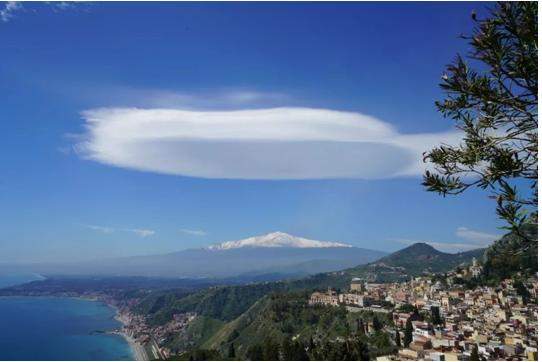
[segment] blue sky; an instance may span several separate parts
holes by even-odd
[[[0,3],[0,96],[2,100],[0,156],[0,220],[0,261],[45,261],[162,253],[261,234],[278,230],[313,239],[345,242],[356,246],[392,251],[416,241],[429,241],[446,251],[483,245],[500,233],[492,201],[482,192],[473,190],[457,198],[445,198],[423,191],[419,154],[433,143],[458,141],[451,122],[438,115],[433,101],[443,98],[437,84],[445,66],[458,53],[466,52],[466,44],[457,36],[471,31],[471,10],[484,14],[485,3],[455,3],[259,4],[239,3],[192,4],[188,3],[94,3],[71,6]]]

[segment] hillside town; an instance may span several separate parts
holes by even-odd
[[[309,305],[321,304],[335,306],[343,306],[350,311],[369,311],[387,313],[393,322],[386,329],[390,336],[400,343],[397,355],[381,356],[378,360],[469,360],[478,359],[537,360],[537,346],[538,334],[536,297],[538,293],[537,279],[533,277],[523,282],[524,287],[520,292],[512,279],[503,280],[497,287],[478,286],[469,290],[457,281],[479,277],[482,268],[474,258],[472,265],[454,270],[439,278],[432,276],[417,277],[407,282],[380,284],[365,282],[358,278],[352,279],[349,292],[341,293],[330,289],[326,292],[313,292],[308,301]],[[366,329],[370,334],[372,326],[369,321]]]
[[[325,291],[314,291],[308,301],[308,306],[323,305],[345,308],[349,312],[364,312],[383,313],[391,322],[383,328],[397,345],[397,353],[376,357],[380,360],[537,360],[537,342],[538,338],[537,307],[538,283],[535,277],[524,280],[525,289],[518,289],[516,282],[511,279],[505,279],[496,286],[477,286],[469,289],[459,282],[478,277],[483,269],[474,258],[471,265],[459,267],[450,272],[440,275],[428,275],[416,277],[407,282],[379,283],[365,281],[360,278],[353,278],[347,291],[339,291],[329,288]],[[197,317],[196,313],[175,313],[170,321],[162,325],[150,326],[144,316],[133,312],[128,306],[119,308],[119,318],[124,324],[122,332],[145,350],[146,355],[154,359],[170,359],[174,354],[164,343],[173,336],[184,335],[189,325]],[[364,332],[369,334],[375,331],[372,320],[363,323]]]
[[[164,342],[170,337],[174,335],[181,335],[192,321],[196,318],[197,313],[184,313],[174,314],[172,319],[164,325],[154,326],[150,326],[146,321],[145,316],[131,312],[129,308],[123,308],[118,311],[117,319],[123,323],[123,327],[121,328],[120,332],[133,341],[138,347],[143,349],[144,360],[148,360],[149,356],[153,360],[166,360],[170,358],[171,354],[170,349],[164,346]]]

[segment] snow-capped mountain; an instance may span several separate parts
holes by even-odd
[[[357,247],[343,243],[311,240],[279,232],[247,238],[242,240],[226,242],[203,248],[191,249],[165,254],[106,259],[85,262],[41,265],[29,265],[30,271],[45,274],[69,275],[73,274],[90,275],[137,276],[158,277],[207,278],[240,278],[244,280],[274,280],[287,277],[300,276],[343,269],[371,262],[383,257],[386,253]]]
[[[336,242],[322,241],[312,240],[294,236],[283,232],[274,232],[267,234],[248,238],[236,241],[229,241],[210,246],[206,249],[213,250],[225,250],[250,247],[253,248],[275,248],[279,247],[290,248],[325,248],[348,247],[353,247],[347,244]]]

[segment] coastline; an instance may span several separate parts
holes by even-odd
[[[3,310],[0,314],[0,320],[11,321],[9,311],[13,310],[26,313],[12,313],[16,318],[12,322],[23,320],[23,326],[39,321],[32,332],[32,336],[37,335],[36,343],[30,343],[32,347],[27,347],[28,343],[27,337],[28,333],[27,328],[8,327],[9,323],[5,324],[0,332],[3,339],[0,343],[0,359],[11,360],[38,360],[44,356],[51,360],[92,360],[96,358],[96,351],[100,351],[101,358],[108,360],[147,360],[144,346],[138,347],[138,343],[122,333],[121,326],[113,321],[116,311],[106,308],[106,304],[91,298],[82,298],[51,296],[39,296],[16,295],[12,296],[0,296],[2,303]],[[61,323],[67,322],[66,327],[72,328],[71,320],[80,316],[94,316],[94,311],[100,323],[76,323],[78,329],[65,332],[59,324],[53,323],[57,327],[49,328],[44,327],[49,323],[43,323],[39,317],[42,309],[50,312],[44,314],[55,318],[59,317]],[[86,301],[102,305],[98,308],[89,304],[73,303],[77,300]],[[63,348],[55,348],[62,344],[70,345]],[[72,339],[74,335],[83,338]]]
[[[100,302],[111,308],[115,311],[114,319],[121,323],[121,327],[115,330],[112,330],[105,332],[111,334],[116,334],[122,337],[128,344],[132,352],[132,359],[138,361],[150,361],[145,347],[139,343],[132,337],[125,333],[124,328],[129,323],[121,313],[119,308],[112,304],[108,303],[104,300],[96,296],[82,295],[77,296],[73,295],[68,296],[48,295],[34,295],[30,296],[26,295],[1,295],[0,298],[3,299],[15,298],[20,297],[37,299],[42,298],[46,299],[53,298],[60,298],[81,300],[93,302]]]
[[[114,306],[110,306],[115,309],[116,313],[114,319],[121,323],[123,327],[114,333],[115,333],[123,337],[129,345],[131,349],[133,354],[134,360],[139,361],[150,361],[144,346],[137,342],[135,339],[124,332],[124,327],[128,324],[125,318],[121,314],[119,309]]]

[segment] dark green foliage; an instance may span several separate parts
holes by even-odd
[[[280,358],[280,346],[277,342],[270,338],[266,338],[263,345],[263,356],[264,360],[268,361],[271,360],[279,360]]]
[[[248,348],[246,358],[247,356],[248,360],[255,361],[260,361],[264,360],[263,349],[262,345],[258,343],[252,345]]]
[[[356,320],[357,326],[357,334],[361,336],[366,334],[366,327],[364,322],[363,319],[359,318]]]
[[[310,360],[305,348],[307,348],[299,341],[292,341],[288,338],[285,338],[282,344],[276,342],[269,338],[267,338],[262,345],[261,343],[254,343],[247,349],[246,358],[253,361],[263,360],[268,361],[282,360],[289,361],[301,361]]]
[[[233,344],[234,343],[230,343],[229,345],[228,352],[228,359],[234,359],[236,357],[235,348]]]
[[[236,339],[238,336],[239,338],[239,332],[238,330],[234,330],[230,336],[229,335],[228,341],[232,341]]]
[[[506,278],[510,278],[518,274],[523,277],[533,276],[538,271],[538,253],[537,236],[538,226],[534,223],[525,223],[520,227],[522,236],[523,234],[535,242],[526,245],[524,237],[520,236],[513,231],[504,236],[487,249],[484,256],[483,271],[482,279],[486,283],[491,284],[495,284]]]
[[[537,221],[538,137],[537,106],[538,81],[537,2],[499,2],[488,19],[475,19],[476,27],[472,36],[464,37],[472,47],[468,56],[480,69],[473,69],[461,55],[446,70],[440,86],[446,93],[446,99],[436,103],[438,110],[445,116],[454,120],[458,129],[463,132],[463,140],[458,146],[443,145],[433,149],[424,155],[424,160],[433,164],[436,172],[427,171],[423,183],[427,190],[437,192],[445,196],[459,194],[472,187],[491,190],[491,196],[496,200],[498,216],[507,222],[508,228],[524,238],[525,247],[534,241],[521,234],[520,227],[530,214]],[[524,186],[523,195],[517,190],[518,185]]]
[[[292,344],[292,359],[290,360],[299,361],[305,361],[309,360],[309,356],[306,352],[305,347],[299,340],[295,340]]]
[[[479,354],[478,347],[475,343],[472,348],[469,360],[472,361],[479,361],[480,359]]]
[[[434,325],[442,325],[443,323],[443,321],[440,314],[440,308],[437,306],[431,306],[431,323]]]
[[[404,337],[403,340],[403,344],[405,348],[409,348],[408,347],[412,341],[413,337],[413,328],[412,321],[410,320],[408,320],[405,327]]]
[[[327,341],[317,347],[311,352],[312,356],[311,360],[362,360],[369,360],[376,355],[371,354],[369,345],[366,337],[355,337],[353,338],[349,338],[343,341],[333,341],[335,342]]]
[[[526,302],[530,301],[531,300],[531,296],[529,292],[521,280],[516,280],[513,285],[516,290],[517,294],[522,297],[523,301]]]
[[[369,338],[369,344],[374,351],[379,355],[384,355],[394,353],[396,350],[396,346],[394,346],[389,336],[386,332],[379,330],[372,334]]]
[[[368,360],[372,357],[369,350],[369,346],[367,342],[362,338],[358,338],[360,339],[355,339],[350,343],[352,354],[351,352],[350,360],[357,360],[359,361]]]
[[[215,350],[198,349],[194,349],[194,350],[188,352],[187,355],[187,359],[190,361],[216,360],[220,360],[222,359],[219,353]]]
[[[281,347],[281,355],[283,360],[294,360],[294,353],[293,348],[290,337],[285,337],[283,340]]]
[[[309,338],[308,347],[309,352],[313,350],[316,346],[314,342],[314,340],[312,336]]]
[[[420,313],[418,308],[415,305],[412,316],[410,318],[411,321],[414,321],[423,320],[423,319]]]
[[[404,303],[406,304],[402,304],[398,309],[397,307],[397,312],[404,313],[410,313],[418,310],[417,309],[414,305],[408,303]]]
[[[372,321],[374,331],[380,331],[383,327],[383,325],[377,317],[375,316]]]

